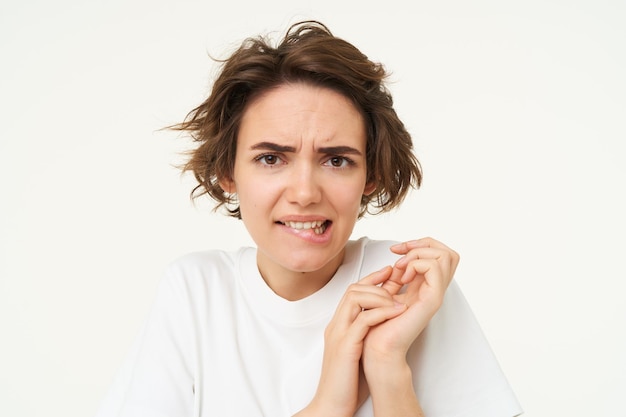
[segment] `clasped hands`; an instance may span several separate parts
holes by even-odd
[[[403,378],[409,370],[406,361],[407,351],[442,304],[446,289],[451,281],[459,261],[459,254],[430,237],[398,244],[391,247],[391,251],[402,256],[395,263],[365,277],[348,288],[324,334],[325,347],[320,382],[311,406],[319,411],[319,415],[332,416],[352,416],[370,393],[374,401],[376,395],[393,397],[398,389],[392,385]],[[389,402],[393,402],[394,398],[385,398]]]

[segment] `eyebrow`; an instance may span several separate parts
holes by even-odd
[[[259,143],[252,145],[250,149],[253,150],[268,150],[276,152],[295,152],[296,148],[292,146],[279,145],[275,143],[269,142],[259,142]],[[340,146],[322,147],[318,149],[318,152],[326,154],[343,154],[362,155],[361,151],[355,148],[348,146],[344,146],[342,145]]]
[[[268,150],[278,152],[294,152],[296,151],[295,147],[289,146],[280,145],[275,143],[269,142],[260,142],[255,144],[250,147],[251,150]]]

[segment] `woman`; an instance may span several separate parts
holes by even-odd
[[[208,99],[175,128],[189,132],[199,144],[183,169],[193,172],[199,183],[194,195],[209,194],[234,217],[241,218],[257,246],[232,253],[214,251],[191,254],[173,263],[159,290],[155,306],[133,352],[102,407],[99,416],[451,416],[510,417],[520,413],[519,406],[457,286],[451,283],[459,258],[454,251],[431,237],[398,244],[349,239],[357,219],[367,212],[385,212],[399,205],[412,185],[418,187],[422,179],[419,163],[412,154],[411,138],[394,111],[391,96],[383,85],[385,70],[316,21],[293,25],[276,48],[264,39],[249,39],[227,59]]]

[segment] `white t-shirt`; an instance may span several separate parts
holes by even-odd
[[[305,407],[313,397],[319,380],[323,350],[323,333],[347,287],[370,273],[394,262],[399,257],[388,250],[393,242],[362,240],[348,242],[343,264],[329,283],[317,292],[301,300],[289,302],[275,294],[262,279],[256,265],[256,248],[243,248],[236,252],[208,251],[188,255],[171,264],[160,286],[154,307],[133,349],[100,409],[96,417],[175,417],[242,416],[289,417]],[[408,357],[413,373],[416,393],[426,417],[511,417],[521,414],[520,407],[457,284],[453,280],[446,294],[443,305],[409,351]],[[373,417],[370,399],[354,415],[360,417]]]

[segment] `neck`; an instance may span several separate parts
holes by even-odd
[[[278,264],[272,262],[263,256],[260,251],[257,254],[257,264],[261,275],[268,286],[279,296],[289,301],[296,301],[305,298],[321,289],[330,281],[343,261],[345,249],[329,262],[319,269],[314,271],[295,271],[285,268]]]

